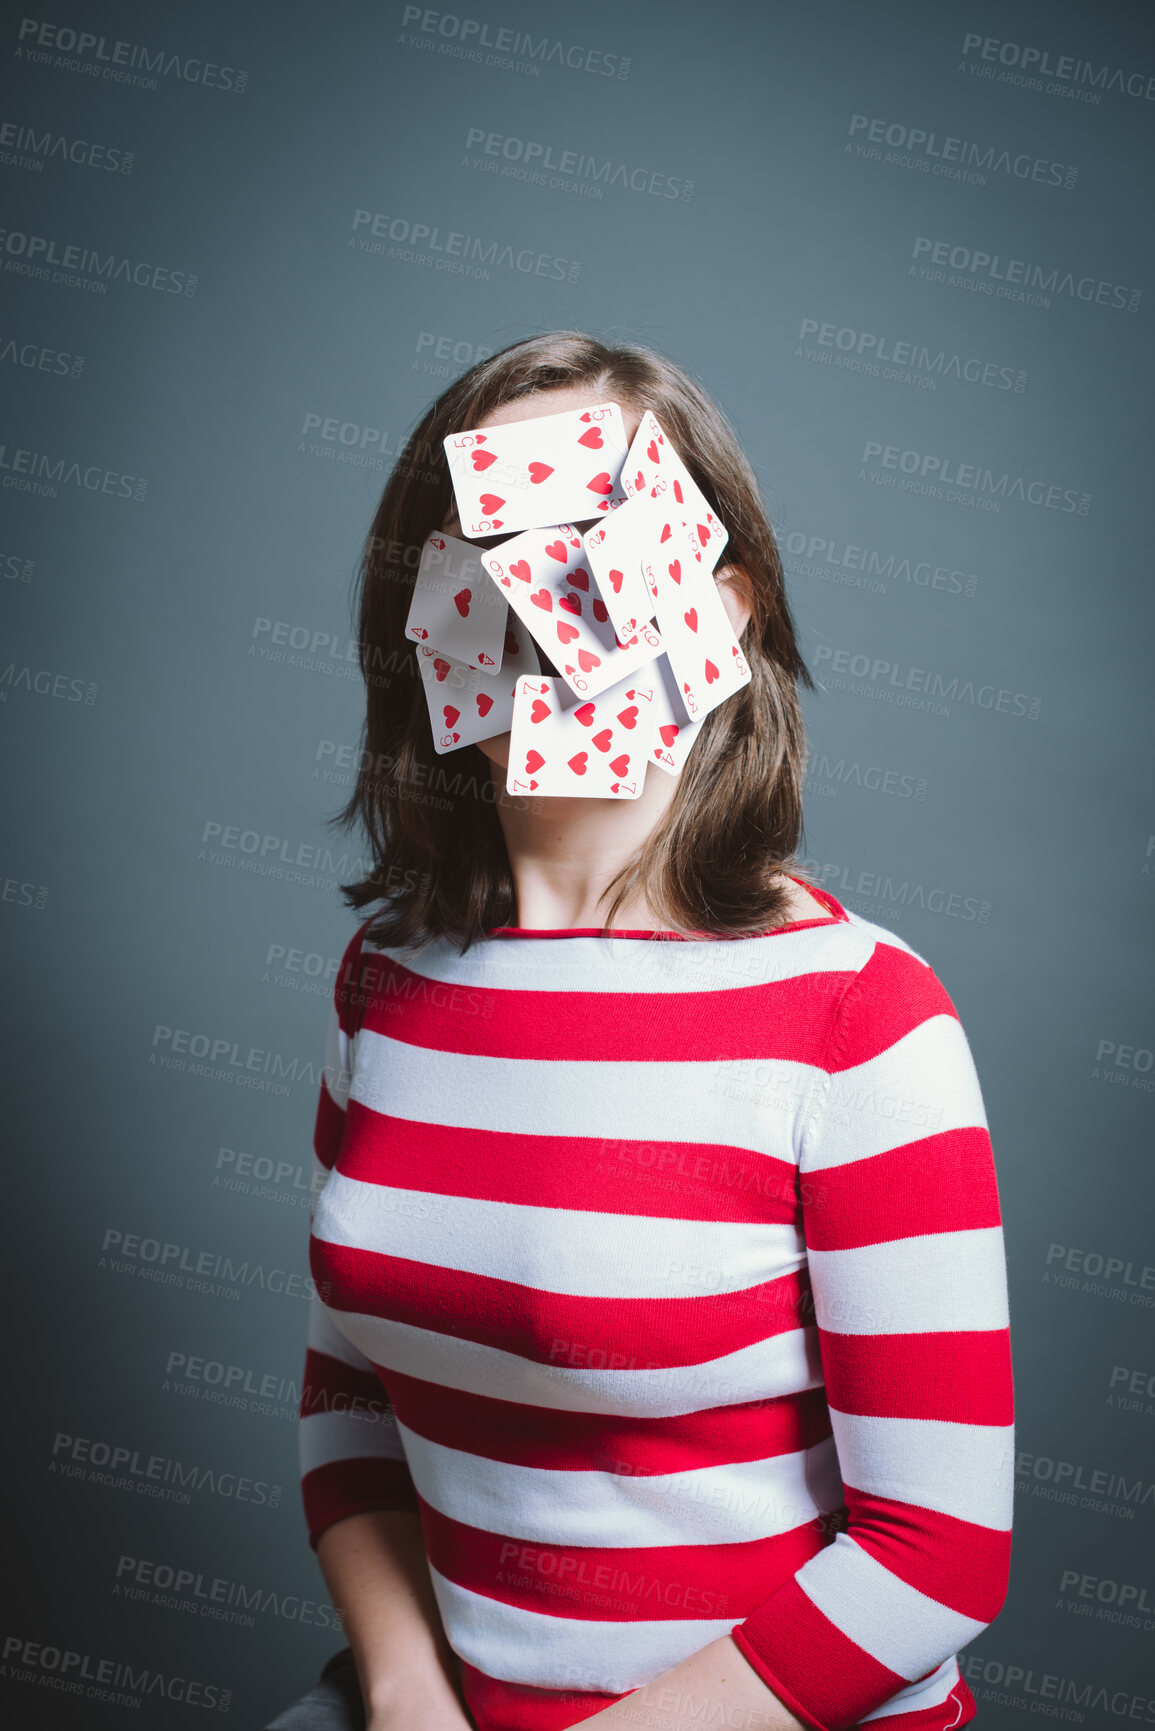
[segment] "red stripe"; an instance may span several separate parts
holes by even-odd
[[[373,958],[373,952],[362,953],[365,935],[375,916],[371,914],[357,929],[344,950],[334,989],[334,1003],[342,1031],[348,1035],[354,1034],[361,1025],[367,1001],[366,983],[362,978],[364,966]]]
[[[893,945],[880,942],[848,991],[839,1019],[830,1066],[837,1072],[857,1066],[880,1054],[930,1017],[943,1014],[957,1018],[957,1012],[943,985],[928,965]]]
[[[808,1248],[819,1251],[849,1249],[906,1237],[1001,1226],[1001,1216],[991,1141],[986,1129],[974,1126],[923,1137],[877,1155],[806,1173],[801,1183]]]
[[[845,1490],[849,1537],[892,1574],[930,1598],[975,1621],[990,1624],[998,1614],[1006,1598],[1010,1562],[1011,1532],[1001,1531],[908,1503],[855,1490],[847,1486]]]
[[[798,1170],[791,1162],[749,1149],[711,1144],[553,1136],[449,1127],[392,1117],[350,1099],[347,1134],[339,1163],[340,1173],[353,1180],[444,1195],[544,1207],[668,1218],[751,1223],[791,1223],[797,1218],[799,1194]]]
[[[310,1546],[314,1547],[319,1536],[326,1527],[347,1516],[375,1509],[416,1511],[419,1503],[405,1462],[377,1458],[357,1457],[337,1460],[311,1470],[301,1478],[301,1490]]]
[[[463,1694],[475,1722],[486,1731],[564,1731],[610,1706],[626,1696],[573,1689],[543,1689],[493,1678],[462,1659],[460,1666]]]
[[[365,957],[365,981],[372,980],[363,1026],[414,1046],[477,1057],[614,1062],[665,1062],[755,1058],[766,1060],[770,1046],[776,1059],[813,1065],[821,1063],[831,1012],[854,975],[851,970],[811,971],[783,981],[699,991],[635,992],[537,991],[459,986],[427,978],[380,954]]]
[[[422,1522],[430,1562],[444,1577],[481,1596],[548,1616],[605,1621],[699,1620],[747,1614],[826,1544],[820,1517],[783,1534],[743,1543],[621,1548],[540,1543],[505,1536],[450,1519],[421,1499]]]
[[[888,1669],[846,1636],[815,1605],[793,1579],[768,1598],[732,1635],[746,1657],[788,1708],[820,1731],[833,1727],[850,1727],[911,1681]]]
[[[311,1347],[307,1348],[299,1408],[301,1418],[321,1412],[349,1410],[349,1400],[374,1403],[368,1410],[381,1411],[389,1404],[380,1378],[374,1370],[364,1371]]]
[[[829,1412],[822,1387],[775,1399],[662,1418],[639,1418],[551,1409],[467,1393],[390,1371],[386,1375],[390,1399],[402,1424],[431,1442],[493,1460],[551,1470],[599,1471],[640,1476],[682,1472],[734,1462],[768,1458],[813,1447],[831,1435]]]
[[[609,1298],[545,1292],[518,1283],[337,1244],[312,1236],[309,1241],[312,1276],[333,1309],[384,1318],[493,1347],[532,1361],[588,1369],[652,1369],[703,1363],[774,1335],[806,1325],[813,1318],[808,1271],[804,1268],[742,1291],[689,1298]]]
[[[317,1158],[325,1168],[331,1170],[340,1151],[345,1123],[345,1111],[332,1099],[323,1076],[319,1087],[317,1108],[314,1125],[313,1145]]]
[[[855,1415],[937,1420],[1002,1426],[1013,1422],[1013,1393],[1009,1329],[877,1335],[847,1335],[819,1331],[828,1402],[835,1410]]]

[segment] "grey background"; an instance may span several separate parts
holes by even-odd
[[[403,6],[350,3],[66,6],[46,21],[244,72],[113,81],[95,51],[70,56],[3,25],[0,712],[7,791],[0,926],[8,961],[8,1507],[21,1556],[5,1618],[7,1722],[17,1726],[258,1724],[303,1688],[339,1641],[307,1546],[296,1484],[294,1415],[306,1306],[307,1167],[331,971],[355,925],[336,895],[358,845],[326,827],[352,772],[333,769],[361,726],[349,604],[355,559],[393,451],[431,397],[479,348],[571,325],[652,344],[689,366],[729,412],[763,483],[810,666],[807,861],[846,904],[885,924],[926,955],[954,997],[979,1065],[1000,1175],[1011,1279],[1021,1490],[1009,1605],[963,1662],[985,1723],[1013,1727],[1073,1689],[1063,1716],[1089,1724],[1154,1717],[1149,439],[1153,261],[1146,211],[1155,102],[1085,83],[1098,101],[1001,81],[970,35],[1117,69],[1145,90],[1155,68],[1146,7],[722,2],[576,8],[479,0],[477,12],[432,14],[435,29],[405,28]],[[580,263],[575,281],[492,267],[488,281],[349,245],[358,208]],[[1130,311],[1057,291],[1048,306],[925,279],[918,237],[1143,291]],[[1072,186],[990,168],[983,185],[855,154],[854,114],[1078,169]],[[606,187],[600,199],[484,172],[471,128],[693,183],[691,197]],[[869,442],[1058,487],[1090,508],[1064,512],[993,493],[999,511],[870,482]],[[539,63],[536,76],[439,52],[438,17],[592,49],[615,75]],[[23,274],[32,235],[196,277],[195,293],[110,282],[106,292]],[[155,1585],[125,1595],[145,1564],[261,1590],[249,1627],[175,1605]],[[20,1666],[25,1641],[131,1666],[141,1707],[57,1688],[51,1662]],[[927,348],[913,382],[833,365],[839,349],[800,338],[805,322]],[[134,1489],[150,1456],[282,1488],[277,1508],[222,1492],[227,1477],[183,1504]],[[213,1075],[165,1067],[176,1029],[222,1043]],[[134,153],[130,173],[54,155],[44,139]],[[942,713],[887,702],[917,668],[938,679]],[[65,463],[54,493],[21,490],[18,450]],[[143,499],[86,490],[66,466],[148,480]],[[951,377],[951,356],[1027,374],[1024,390]],[[237,1297],[199,1290],[188,1270],[248,1266]],[[89,1467],[117,1448],[127,1489]],[[201,1706],[147,1692],[198,1681]]]

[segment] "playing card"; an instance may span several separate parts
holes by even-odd
[[[728,537],[728,531],[691,476],[685,464],[652,412],[646,411],[631,444],[622,472],[622,485],[630,498],[649,491],[652,497],[663,499],[671,515],[677,514],[686,522],[696,544],[703,552],[712,570],[720,558]]]
[[[627,799],[639,797],[644,781],[654,720],[652,682],[641,688],[626,677],[593,699],[576,700],[563,679],[531,675],[517,681],[506,784],[508,793]]]
[[[563,524],[526,531],[481,556],[483,565],[533,636],[578,696],[591,697],[607,689],[662,651],[661,633],[647,621],[624,642],[617,637],[605,603],[597,593],[585,557],[582,537],[572,524]]]
[[[513,715],[515,685],[527,673],[536,672],[540,664],[532,641],[519,619],[509,614],[500,671],[495,674],[480,672],[423,643],[415,646],[419,671],[424,685],[435,751],[440,755],[509,731]]]
[[[630,498],[605,521],[589,529],[583,537],[586,560],[595,578],[611,622],[620,637],[629,637],[653,613],[653,604],[641,573],[643,555],[655,551],[662,524],[662,509],[647,489]]]
[[[406,636],[472,668],[494,673],[501,665],[509,608],[482,565],[478,548],[439,531],[430,534],[422,550],[415,587],[406,624]]]
[[[574,410],[447,436],[444,441],[460,521],[466,537],[485,537],[569,521],[582,521],[608,513],[626,500],[620,479],[627,443],[621,408],[611,401],[585,410]]]
[[[662,551],[643,558],[643,574],[651,593],[665,651],[676,677],[678,693],[691,720],[699,720],[750,680],[751,676],[711,572],[707,568],[708,554],[698,559],[687,523],[668,524],[670,534],[660,543]]]
[[[678,681],[667,655],[663,654],[652,665],[655,676],[654,707],[654,730],[651,743],[651,760],[668,773],[675,776],[679,774],[704,718],[691,720],[679,691]]]

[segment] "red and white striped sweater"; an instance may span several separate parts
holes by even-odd
[[[582,1721],[727,1632],[777,1695],[817,1731],[886,1719],[886,1731],[947,1731],[976,1712],[954,1655],[996,1616],[1006,1595],[1011,1531],[1013,1404],[1003,1239],[991,1143],[972,1055],[951,1000],[928,964],[902,940],[818,892],[830,914],[731,942],[500,928],[462,956],[448,943],[409,953],[350,941],[336,987],[314,1147],[326,1175],[314,1205],[309,1254],[315,1283],[300,1423],[302,1486],[311,1544],[335,1520],[365,1509],[418,1509],[440,1610],[480,1731],[550,1731]]]

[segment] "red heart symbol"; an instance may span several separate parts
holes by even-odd
[[[428,632],[424,628],[416,627],[413,631],[414,636],[422,640],[428,639]]]
[[[478,693],[475,700],[480,717],[484,718],[493,706],[493,698],[483,693]]]
[[[620,777],[624,777],[629,768],[630,759],[628,754],[622,754],[610,762],[610,768]]]
[[[613,490],[613,484],[608,472],[603,471],[595,475],[587,485],[587,490],[602,495],[610,495]]]
[[[651,440],[646,453],[651,463],[656,464],[660,463],[660,455],[655,441]]]
[[[680,561],[674,560],[668,566],[668,572],[670,577],[676,584],[680,585],[681,577],[681,568]]]
[[[696,527],[700,543],[705,548],[710,538],[710,529],[705,525],[699,523]]]
[[[553,599],[551,594],[547,589],[543,588],[531,595],[530,599],[533,604],[546,611],[553,611]]]
[[[578,651],[578,661],[582,671],[588,672],[601,664],[600,658],[584,649]]]
[[[581,617],[581,601],[576,595],[566,594],[559,598],[559,607]]]
[[[549,706],[538,697],[532,704],[530,719],[531,724],[537,724],[545,720],[552,712]]]
[[[586,772],[588,756],[587,752],[583,751],[570,758],[567,763],[575,775],[584,775]]]
[[[434,665],[436,676],[438,682],[443,682],[450,670],[450,666],[449,662],[439,658],[434,660]]]
[[[545,759],[535,750],[530,750],[526,757],[526,773],[530,774],[539,769],[544,765]]]
[[[574,710],[574,717],[583,725],[588,726],[592,724],[596,714],[596,707],[594,703],[589,702]]]
[[[475,472],[482,472],[497,460],[496,453],[474,449],[471,453],[472,466]]]
[[[606,752],[611,748],[613,739],[612,729],[606,727],[597,734],[592,736],[592,744],[602,752]]]
[[[446,727],[452,728],[459,718],[460,714],[459,710],[450,705],[444,707],[443,712]]]
[[[715,680],[720,677],[719,671],[713,663],[708,658],[705,664],[705,675],[707,684],[711,683]]]
[[[487,493],[480,496],[480,505],[484,516],[492,518],[495,512],[505,504],[505,498]]]
[[[567,576],[568,583],[584,592],[588,592],[590,581],[588,572],[582,567],[578,567]]]
[[[684,620],[690,630],[696,633],[698,625],[698,617],[696,608],[692,608],[684,613]]]
[[[592,610],[594,618],[600,622],[607,622],[609,617],[605,604],[599,599],[594,599],[592,603]]]
[[[609,572],[609,580],[614,591],[615,595],[620,594],[622,584],[624,580],[624,572],[614,569]]]
[[[444,550],[446,545],[445,540],[441,538],[430,536],[430,543],[439,550]]]
[[[463,618],[468,617],[472,596],[470,590],[466,588],[456,594],[453,599],[459,615]]]
[[[660,543],[664,543],[671,536],[672,530],[670,523],[666,522],[663,526],[659,539]]]
[[[547,555],[564,565],[567,561],[568,555],[565,541],[559,540],[547,544],[544,550]]]
[[[516,636],[512,627],[506,629],[504,647],[506,654],[515,654],[519,653],[519,648]]]
[[[559,641],[565,644],[571,642],[580,635],[577,627],[559,621],[557,625],[557,634]]]
[[[684,503],[684,497],[681,485],[679,479],[674,479],[673,488],[676,500],[680,503]]]
[[[529,581],[532,575],[531,568],[528,562],[524,560],[518,560],[511,563],[509,567],[511,574],[524,581]]]
[[[532,484],[539,484],[545,481],[554,471],[552,466],[536,461],[528,464],[528,471]]]
[[[670,747],[680,731],[680,727],[675,724],[665,724],[659,730],[660,736],[665,746]]]
[[[591,449],[601,448],[603,441],[600,429],[596,426],[592,426],[580,436],[577,442],[584,447]]]
[[[636,705],[632,705],[618,714],[617,718],[623,727],[631,730],[635,727],[638,714],[638,709]]]
[[[645,478],[643,473],[640,469],[636,474],[634,483],[636,492],[641,492],[645,486]]]

